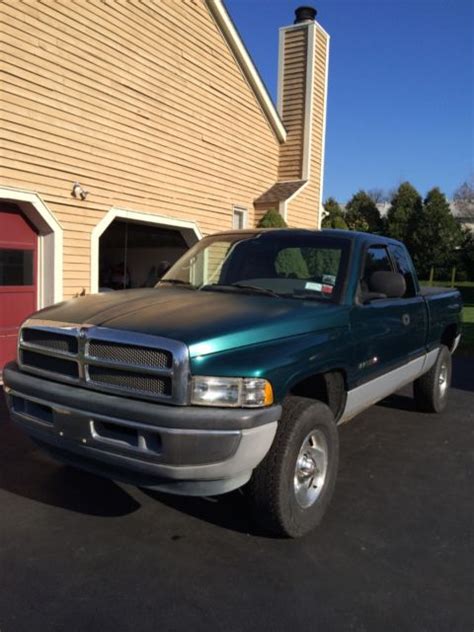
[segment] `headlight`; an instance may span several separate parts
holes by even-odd
[[[263,407],[273,404],[273,392],[271,384],[267,380],[259,378],[231,378],[209,377],[205,376],[201,377],[196,376],[192,378],[192,386],[191,403],[196,405],[232,407]]]

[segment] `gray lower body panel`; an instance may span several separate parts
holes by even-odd
[[[437,348],[411,361],[368,382],[349,391],[348,390],[345,409],[339,423],[343,423],[351,419],[372,405],[385,398],[416,379],[431,369],[434,364],[439,353],[439,348]]]

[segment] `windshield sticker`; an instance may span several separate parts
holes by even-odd
[[[318,283],[310,282],[306,282],[305,287],[305,289],[314,291],[321,292],[323,288],[322,284]]]
[[[333,275],[326,274],[325,276],[324,274],[322,280],[324,284],[329,284],[334,286],[336,283],[336,277]]]
[[[324,284],[323,286],[322,284],[322,292],[325,294],[332,294],[333,290],[334,289],[332,285],[328,285]]]

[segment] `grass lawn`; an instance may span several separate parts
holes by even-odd
[[[461,282],[456,284],[462,295],[464,303],[463,318],[463,326],[461,342],[459,349],[460,352],[466,355],[474,355],[474,282]],[[448,287],[449,283],[445,282],[438,282],[434,281],[433,285],[445,286]],[[423,285],[428,285],[428,281],[419,281]]]

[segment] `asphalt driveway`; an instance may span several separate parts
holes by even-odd
[[[124,486],[54,463],[40,453],[7,419],[3,406],[0,411],[0,570],[0,632],[127,630],[153,631],[252,630],[335,631],[472,631],[474,627],[474,359],[458,358],[455,365],[454,387],[447,412],[439,416],[416,414],[407,391],[392,397],[341,428],[341,466],[335,497],[321,528],[299,541],[269,539],[258,533],[249,519],[243,495],[235,493],[216,499],[185,499],[156,494]]]

